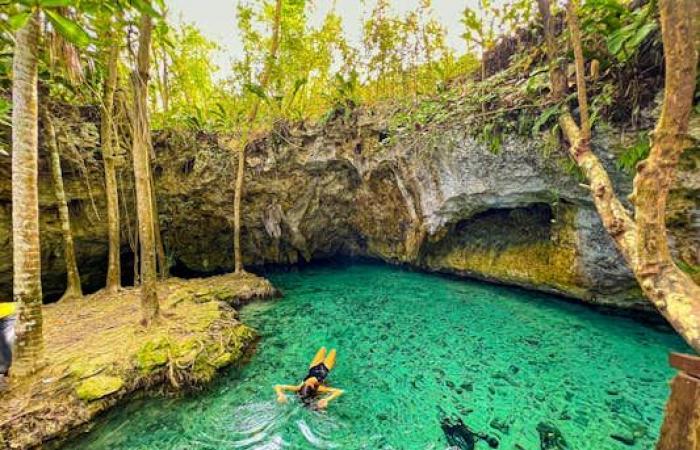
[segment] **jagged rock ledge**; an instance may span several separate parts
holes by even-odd
[[[173,278],[160,283],[158,289],[161,301],[162,317],[158,323],[148,328],[139,325],[140,299],[138,289],[127,289],[114,295],[101,291],[81,301],[63,301],[44,307],[44,318],[46,366],[38,374],[0,395],[0,448],[17,449],[54,447],[90,427],[91,421],[99,414],[123,401],[142,394],[175,393],[197,388],[210,381],[222,367],[243,362],[258,337],[255,331],[238,321],[235,306],[256,298],[269,298],[277,295],[277,290],[265,279],[249,274],[229,274],[203,279],[184,280]]]
[[[567,153],[545,139],[511,132],[503,134],[499,151],[494,151],[468,127],[469,112],[447,105],[448,120],[427,126],[396,125],[396,115],[363,108],[347,110],[320,124],[281,124],[252,140],[248,148],[241,222],[242,261],[247,267],[362,256],[436,272],[456,274],[553,293],[585,302],[629,310],[653,310],[601,223],[588,190],[578,182]],[[173,272],[185,277],[231,271],[233,266],[232,230],[235,159],[227,145],[231,136],[189,131],[165,130],[154,133],[154,176],[161,234]],[[104,286],[107,255],[107,232],[98,129],[92,113],[80,109],[67,110],[55,124],[66,139],[62,144],[84,158],[86,170],[67,160],[63,166],[74,240],[84,290],[91,291]],[[667,223],[673,257],[700,283],[700,147],[685,151],[668,200]],[[40,217],[43,290],[48,300],[58,298],[66,287],[61,233],[44,150],[40,151]],[[597,127],[593,141],[594,149],[606,166],[623,201],[632,190],[632,176],[616,166],[620,156],[638,138],[615,128]],[[128,149],[123,147],[118,166],[122,217],[122,254],[124,285],[131,284],[135,224],[133,178]],[[0,156],[0,298],[12,298],[10,158]]]

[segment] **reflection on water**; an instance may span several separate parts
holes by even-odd
[[[623,318],[602,315],[578,305],[561,302],[548,296],[410,272],[386,266],[358,265],[347,267],[315,268],[272,276],[286,294],[280,301],[255,303],[243,309],[242,319],[257,328],[263,336],[256,355],[246,367],[228,372],[209,390],[186,398],[135,402],[111,413],[84,439],[66,447],[81,449],[361,449],[442,450],[451,445],[461,449],[552,450],[646,450],[654,447],[672,372],[665,363],[669,349],[686,350],[679,338]],[[294,384],[303,378],[310,359],[321,344],[339,349],[338,365],[329,378],[329,384],[343,388],[347,393],[323,412],[303,407],[292,395],[288,404],[277,404],[271,387],[278,383]]]

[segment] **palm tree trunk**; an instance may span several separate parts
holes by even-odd
[[[46,145],[49,151],[50,159],[50,164],[55,196],[58,204],[59,220],[61,224],[61,229],[64,246],[64,259],[66,268],[67,282],[67,287],[61,299],[78,298],[82,298],[82,291],[79,273],[76,258],[74,242],[71,229],[70,218],[63,182],[61,165],[57,139],[52,117],[46,106],[42,110],[42,114],[44,125],[46,132]]]
[[[260,102],[259,98],[255,96],[253,106],[248,116],[246,125],[243,131],[239,145],[237,172],[234,199],[234,269],[236,273],[240,273],[244,271],[242,261],[240,241],[240,210],[243,187],[245,166],[245,149],[248,143],[248,139],[257,116]],[[281,18],[282,0],[276,0],[275,14],[272,39],[270,50],[260,81],[260,86],[264,93],[268,85],[271,71],[276,58],[279,45],[279,35]]]
[[[133,141],[132,146],[140,246],[141,276],[141,289],[143,322],[146,326],[159,317],[159,304],[157,296],[156,284],[157,278],[156,273],[155,228],[152,199],[149,142],[150,127],[147,110],[151,36],[152,32],[152,19],[146,14],[142,14],[139,30],[139,44],[136,67],[131,76],[134,94],[133,117]]]
[[[41,267],[39,224],[38,189],[38,122],[37,65],[39,22],[38,16],[35,12],[24,27],[16,33],[16,43],[13,61],[12,168],[13,296],[18,306],[18,317],[15,330],[16,334],[14,357],[13,376],[21,377],[34,372],[39,368],[43,350]]]
[[[119,46],[114,42],[110,45],[107,61],[107,73],[104,83],[102,104],[101,127],[101,137],[105,176],[105,188],[107,208],[108,232],[108,266],[106,282],[106,290],[112,292],[118,291],[121,287],[121,275],[120,256],[121,252],[119,199],[116,170],[116,140],[114,134],[114,99],[118,76],[118,68]],[[108,39],[113,40],[114,36],[110,35]]]

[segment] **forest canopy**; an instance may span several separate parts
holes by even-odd
[[[169,14],[167,3],[157,1],[149,10],[156,18],[152,46],[153,55],[149,106],[153,127],[229,132],[242,123],[255,97],[263,101],[256,123],[264,128],[277,120],[299,121],[324,120],[348,105],[387,103],[408,106],[418,104],[420,100],[452,92],[459,95],[473,90],[464,84],[484,78],[518,61],[520,76],[527,76],[526,94],[539,93],[547,82],[541,56],[529,46],[538,43],[541,30],[533,10],[533,2],[523,0],[500,2],[480,0],[477,8],[464,9],[460,34],[467,44],[468,53],[458,54],[446,41],[447,31],[436,16],[431,0],[421,0],[416,8],[403,14],[396,12],[388,0],[380,0],[364,13],[361,44],[354,44],[344,35],[342,18],[333,7],[317,25],[312,22],[313,3],[306,0],[286,1],[283,6],[279,55],[272,70],[270,85],[263,91],[259,84],[274,18],[274,2],[249,0],[236,4],[236,24],[244,54],[232,62],[224,77],[213,61],[220,45],[210,40],[192,23],[178,21]],[[124,37],[119,54],[119,77],[124,80],[135,55],[138,11],[146,2],[113,2],[57,1],[55,11],[46,9],[44,23],[46,45],[41,46],[39,75],[45,90],[56,102],[83,105],[99,103],[99,93],[106,74],[104,39],[115,21]],[[635,10],[624,0],[590,0],[583,5],[582,23],[587,56],[595,59],[600,74],[614,74],[619,80],[628,75],[640,46],[658,46],[658,29],[654,1]],[[9,126],[13,41],[11,33],[23,24],[22,2],[5,2],[0,40],[0,125]],[[604,85],[593,104],[598,110],[612,104],[614,97],[629,94],[614,91],[622,86]],[[543,107],[544,111],[529,127],[539,128],[554,112]],[[486,89],[476,101],[491,100]],[[514,49],[529,50],[524,54]]]

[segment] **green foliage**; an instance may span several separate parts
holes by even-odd
[[[549,75],[547,71],[542,68],[538,68],[530,73],[525,83],[522,88],[526,95],[538,95],[544,91],[549,85]]]
[[[630,146],[624,149],[618,156],[616,164],[618,169],[624,171],[629,174],[635,174],[637,164],[648,157],[650,150],[650,142],[646,133],[640,133],[637,137],[636,141]]]
[[[587,182],[587,178],[585,174],[581,168],[576,162],[571,159],[566,159],[563,164],[564,166],[564,170],[575,178],[579,183],[583,183]]]
[[[25,26],[32,14],[32,11],[22,11],[9,17],[8,22],[10,28],[14,31],[18,30]]]
[[[154,59],[157,66],[157,75],[153,79],[151,95],[159,101],[153,115],[153,128],[169,127],[174,128],[185,127],[190,129],[203,130],[215,128],[214,123],[221,123],[221,110],[230,111],[230,104],[234,101],[221,83],[215,80],[214,75],[218,68],[212,63],[213,53],[219,49],[217,45],[203,36],[197,28],[190,24],[183,24],[177,28],[165,27],[156,28],[154,35]]]
[[[402,103],[448,90],[449,80],[474,70],[477,63],[471,54],[457,58],[447,46],[445,30],[434,17],[430,0],[421,0],[417,8],[402,15],[396,15],[390,10],[388,1],[380,1],[364,23],[363,51],[350,45],[344,35],[341,18],[332,10],[315,26],[310,19],[309,0],[286,0],[283,4],[278,57],[270,73],[270,83],[265,91],[257,84],[270,42],[269,31],[274,18],[274,2],[267,0],[248,0],[237,4],[237,23],[242,42],[243,57],[233,63],[233,76],[223,81],[216,76],[217,68],[211,62],[218,47],[191,25],[156,30],[154,37],[154,57],[156,69],[151,88],[154,128],[182,127],[200,130],[231,130],[241,123],[254,100],[262,98],[256,126],[269,126],[278,119],[299,120],[329,119],[349,112],[359,104],[391,99]],[[422,111],[417,121],[429,120],[430,111]]]
[[[388,0],[379,0],[363,27],[363,45],[366,58],[361,65],[361,69],[367,72],[369,79],[364,86],[362,99],[369,103],[386,99],[402,99],[415,98],[423,94],[432,93],[444,87],[448,80],[459,71],[459,61],[446,43],[446,30],[434,17],[431,0],[422,0],[416,9],[408,12],[404,16],[393,14]]]
[[[494,154],[499,154],[502,149],[503,144],[502,141],[502,135],[500,131],[497,126],[493,123],[488,123],[483,126],[480,134],[478,136],[478,140],[486,145],[489,151]]]
[[[496,43],[500,35],[512,32],[529,21],[532,11],[532,2],[527,0],[513,0],[502,2],[494,2],[490,0],[478,0],[477,8],[465,7],[461,21],[466,31],[461,36],[474,51],[476,46],[483,52],[490,50]]]
[[[598,94],[592,97],[590,105],[591,114],[590,117],[591,126],[595,126],[607,110],[614,105],[615,99],[615,86],[611,83],[603,83]]]
[[[389,127],[393,132],[402,129],[422,129],[432,124],[435,125],[443,123],[452,116],[453,112],[447,105],[450,100],[451,93],[446,93],[432,98],[427,98],[415,104],[410,108],[401,109],[391,116]]]
[[[12,107],[12,103],[8,100],[0,96],[0,125],[5,126],[11,126],[11,118],[10,118]]]
[[[87,47],[91,41],[90,37],[84,29],[79,24],[72,20],[67,18],[56,11],[51,9],[45,9],[44,12],[51,23],[60,34],[69,41],[81,47]]]
[[[268,99],[267,95],[260,85],[252,83],[246,83],[244,86],[244,90],[253,94],[262,100],[266,102],[268,101]]]
[[[656,3],[652,1],[644,7],[636,10],[628,15],[624,21],[628,23],[615,30],[607,36],[607,46],[608,50],[618,61],[623,62],[627,61],[631,56],[635,54],[640,44],[646,39],[649,34],[658,29],[658,25],[651,13]]]
[[[677,265],[681,270],[689,275],[694,276],[698,274],[700,274],[700,265],[694,265],[687,262],[681,259],[676,259],[675,261]]]
[[[559,105],[555,105],[546,109],[539,115],[535,121],[531,130],[533,136],[538,135],[542,127],[548,123],[554,118],[557,118],[561,109]]]
[[[618,0],[587,0],[581,9],[582,27],[585,37],[584,48],[589,52],[590,56],[596,58],[605,64],[615,64],[626,63],[631,57],[635,55],[641,43],[653,32],[658,29],[658,24],[654,15],[657,1],[653,0],[644,6],[631,11],[626,4]]]

